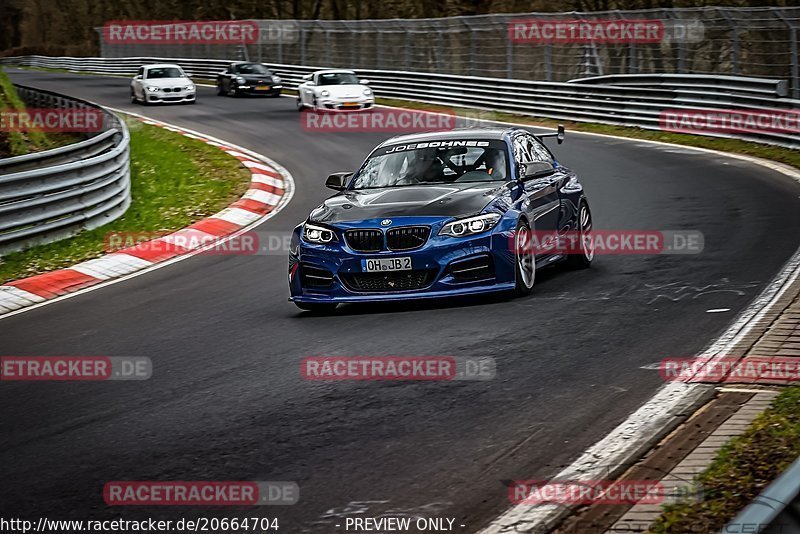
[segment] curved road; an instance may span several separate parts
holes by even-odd
[[[4,515],[64,519],[276,515],[284,532],[336,532],[336,515],[361,508],[366,516],[403,513],[456,518],[459,532],[474,532],[510,505],[501,480],[550,477],[628,416],[662,384],[657,371],[642,368],[667,357],[695,355],[744,309],[800,245],[800,186],[780,174],[739,160],[632,141],[573,134],[554,152],[581,175],[591,200],[597,228],[699,230],[705,234],[705,252],[691,256],[600,256],[591,270],[576,272],[557,270],[541,275],[531,298],[508,300],[502,298],[418,305],[344,307],[333,317],[307,316],[288,303],[285,256],[196,257],[117,284],[0,321],[0,355],[149,356],[154,364],[153,378],[143,382],[77,383],[7,383],[0,385],[0,463],[5,473],[0,495]],[[259,231],[288,231],[329,194],[322,184],[329,172],[353,169],[373,146],[389,134],[309,133],[302,130],[292,99],[235,99],[214,97],[212,88],[201,88],[196,106],[142,108],[128,104],[127,79],[11,70],[15,82],[63,92],[205,132],[273,157],[292,173],[298,186],[293,201]],[[102,501],[102,485],[109,480],[294,480],[301,486],[301,502],[295,506],[241,510],[107,508]],[[325,383],[302,380],[299,359],[311,355],[442,355],[495,357],[498,377],[488,382],[428,383]],[[712,308],[731,308],[728,313],[706,313]]]

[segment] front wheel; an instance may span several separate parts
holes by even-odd
[[[221,83],[217,83],[216,90],[217,97],[218,96],[225,96],[226,94],[225,89],[224,91],[223,84]]]
[[[527,222],[520,220],[517,225],[514,240],[515,269],[516,277],[515,294],[518,296],[526,296],[531,293],[534,285],[536,271],[535,256],[531,239],[531,229]]]
[[[296,100],[296,107],[299,112],[301,112],[305,110],[306,108],[304,104],[303,104],[301,99],[298,95],[298,97]]]
[[[594,241],[592,237],[592,221],[590,209],[585,201],[581,201],[578,209],[577,222],[577,230],[579,242],[579,250],[571,251],[566,263],[573,268],[580,269],[589,268],[594,256]]]
[[[295,304],[299,309],[310,312],[320,314],[325,314],[332,313],[336,309],[337,305],[336,303],[311,303],[295,302]]]
[[[139,102],[138,98],[136,97],[135,92],[132,88],[130,94],[132,104],[138,104]]]

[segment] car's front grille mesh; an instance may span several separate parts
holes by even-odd
[[[384,273],[355,273],[339,274],[348,289],[359,292],[386,292],[420,290],[432,284],[436,275],[436,270],[414,270]]]
[[[390,229],[386,232],[387,247],[391,250],[398,251],[417,249],[425,244],[430,234],[430,227],[426,226],[409,226]]]
[[[376,229],[354,229],[346,231],[344,235],[347,243],[350,248],[356,251],[363,252],[376,252],[383,249],[383,235],[381,231]]]

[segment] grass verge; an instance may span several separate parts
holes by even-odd
[[[734,438],[720,450],[712,464],[695,479],[703,490],[703,501],[685,502],[667,506],[650,531],[655,533],[716,532],[732,519],[766,487],[778,477],[800,454],[800,387],[788,387],[777,396],[771,406],[754,420],[744,434]]]
[[[0,130],[0,158],[11,157],[52,148],[76,142],[81,139],[77,136],[65,133],[58,133],[48,134],[36,131],[25,132],[21,131],[4,131]],[[6,74],[0,68],[0,112],[12,110],[24,110],[25,106]]]
[[[105,236],[111,232],[168,232],[177,230],[219,211],[241,196],[250,184],[250,173],[238,161],[218,148],[167,130],[130,119],[128,123],[131,134],[131,183],[132,205],[122,217],[102,227],[80,233],[68,239],[9,254],[0,258],[0,283],[70,266],[82,261],[102,256],[106,251]]]

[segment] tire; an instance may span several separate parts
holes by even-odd
[[[302,112],[306,109],[301,100],[298,95],[298,97],[296,100],[296,105],[297,111]]]
[[[325,314],[332,313],[336,308],[338,304],[324,303],[309,303],[295,302],[295,304],[300,310],[307,311],[318,314]]]
[[[590,267],[594,257],[594,245],[591,239],[592,222],[591,213],[587,202],[581,201],[578,208],[577,221],[577,229],[580,241],[580,251],[569,254],[566,263],[569,267],[576,269],[584,269]]]
[[[222,84],[218,82],[216,88],[217,86],[216,92],[217,96],[226,96],[227,93],[226,92],[223,88]]]
[[[520,220],[517,224],[516,230],[514,236],[515,280],[515,295],[520,296],[527,296],[532,292],[535,281],[536,270],[535,261],[535,254],[530,244],[530,226],[526,221]]]
[[[238,92],[236,88],[232,83],[228,91],[226,92],[227,96],[229,96],[235,98],[239,96]]]

